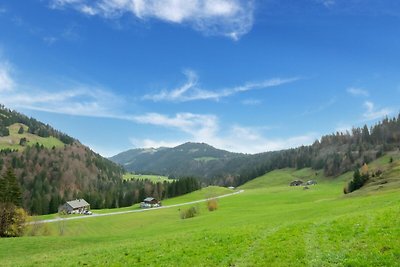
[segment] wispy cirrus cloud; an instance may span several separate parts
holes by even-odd
[[[111,19],[118,18],[126,14],[130,14],[143,21],[154,19],[163,21],[169,23],[189,25],[194,29],[208,35],[222,35],[237,40],[242,36],[249,32],[253,26],[254,0],[50,0],[50,6],[55,9],[72,8],[80,12],[89,16],[99,16]]]
[[[148,124],[170,128],[173,128],[189,134],[197,139],[198,142],[201,139],[206,139],[215,135],[218,130],[218,118],[214,115],[197,114],[189,113],[178,113],[173,117],[172,117],[157,113],[147,113],[149,114],[129,117],[132,121],[143,124]]]
[[[186,70],[184,73],[188,80],[182,85],[178,87],[171,90],[164,90],[154,94],[148,94],[142,97],[145,100],[151,100],[155,102],[163,101],[178,102],[185,102],[199,100],[218,100],[222,98],[227,97],[239,93],[253,90],[269,88],[291,83],[300,79],[299,77],[287,78],[275,78],[266,80],[259,82],[248,82],[243,85],[239,86],[212,91],[213,90],[207,90],[200,87],[197,74],[191,70]]]
[[[0,93],[3,92],[8,91],[12,91],[15,85],[15,83],[11,76],[11,68],[10,64],[6,62],[2,63],[0,61]]]
[[[259,99],[258,99],[248,98],[250,99],[245,99],[242,101],[240,102],[244,105],[251,106],[253,106],[259,105],[263,102]]]
[[[388,116],[394,112],[394,110],[393,109],[388,107],[382,108],[377,109],[374,103],[370,101],[366,101],[365,103],[364,101],[364,107],[366,108],[366,112],[363,114],[363,118],[369,121],[372,120],[381,119],[385,117],[386,116]]]
[[[48,90],[35,90],[33,85],[26,86],[19,84],[11,77],[9,64],[0,63],[0,97],[1,103],[9,107],[16,108],[20,108],[63,114],[96,117],[118,117],[115,111],[115,107],[118,107],[124,100],[110,92],[96,86],[87,85],[74,83],[69,85],[68,89],[58,91]]]
[[[235,152],[250,153],[257,153],[296,147],[302,145],[312,144],[318,137],[318,133],[309,133],[302,135],[286,138],[267,138],[263,133],[264,128],[254,127],[246,127],[239,125],[230,126],[226,131],[221,132],[218,117],[211,114],[180,113],[170,116],[164,114],[152,113],[130,118],[137,123],[153,125],[153,126],[176,130],[187,134],[186,138],[174,140],[168,140],[160,139],[156,140],[147,138],[143,139],[132,138],[130,142],[137,147],[153,148],[162,147],[173,147],[187,141],[204,142],[219,148]]]
[[[369,92],[366,90],[361,88],[355,87],[351,87],[347,89],[347,92],[352,95],[355,96],[362,96],[367,97],[369,96]]]
[[[135,146],[144,147],[175,146],[187,141],[204,142],[219,148],[237,152],[254,153],[282,149],[312,143],[317,137],[313,133],[285,138],[269,138],[265,136],[266,127],[246,127],[239,125],[229,125],[222,127],[218,116],[214,114],[199,114],[188,112],[183,112],[172,114],[151,113],[133,114],[127,109],[125,99],[99,86],[67,81],[62,82],[66,88],[58,91],[50,90],[35,90],[36,86],[25,86],[23,82],[14,80],[10,71],[10,66],[3,63],[1,67],[0,99],[2,104],[12,108],[18,108],[42,111],[52,113],[104,118],[110,118],[132,122],[140,127],[147,125],[154,129],[168,129],[182,138],[174,140],[169,140],[160,135],[156,139],[135,137],[131,140]],[[236,88],[233,92],[238,92],[249,89],[245,86]],[[103,155],[111,155],[112,148],[108,152],[104,150],[100,151]],[[267,84],[275,84],[278,82],[270,82]]]

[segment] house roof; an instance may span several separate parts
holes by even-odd
[[[154,200],[156,199],[152,197],[148,197],[144,199],[145,202],[149,202]]]
[[[75,208],[79,208],[91,205],[83,199],[75,199],[77,200],[69,201],[67,203],[68,205],[75,209]]]

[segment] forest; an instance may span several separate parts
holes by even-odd
[[[400,115],[392,118],[386,118],[371,127],[366,125],[343,132],[338,132],[323,136],[311,145],[291,149],[255,154],[247,154],[233,153],[214,148],[206,144],[196,143],[186,143],[173,148],[166,148],[154,149],[149,152],[143,149],[137,149],[123,152],[110,159],[124,166],[130,171],[168,176],[172,178],[184,175],[198,177],[205,184],[212,184],[224,186],[237,186],[275,169],[290,168],[301,169],[307,167],[311,168],[318,172],[323,172],[327,176],[335,177],[345,172],[354,170],[384,154],[389,151],[398,150],[400,146]]]
[[[67,201],[77,198],[84,198],[90,203],[92,208],[112,208],[128,206],[141,201],[147,196],[151,196],[162,199],[187,193],[201,188],[198,180],[190,177],[180,179],[171,183],[154,183],[150,181],[144,181],[136,180],[124,181],[122,177],[125,171],[122,167],[99,155],[69,136],[54,129],[50,126],[11,110],[0,106],[0,124],[2,128],[2,132],[8,134],[7,127],[15,123],[22,123],[29,127],[28,131],[42,137],[53,136],[62,140],[65,146],[58,148],[47,148],[38,143],[30,146],[26,146],[20,150],[4,149],[0,150],[0,175],[5,174],[10,167],[14,171],[17,180],[22,189],[21,203],[23,208],[31,214],[45,214],[57,212],[59,207]]]

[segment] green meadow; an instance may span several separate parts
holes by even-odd
[[[167,178],[169,177],[158,175],[145,175],[139,174],[127,173],[123,175],[123,179],[126,180],[136,179],[137,180],[149,180],[154,183],[168,181],[166,182],[171,182],[174,180],[172,179]]]
[[[218,199],[219,208],[209,213],[205,203],[103,217],[89,217],[85,219],[43,224],[41,229],[33,236],[0,240],[0,265],[5,266],[222,266],[400,266],[400,162],[397,158],[393,163],[388,163],[389,157],[385,156],[370,164],[371,171],[375,168],[385,169],[382,177],[376,179],[360,190],[347,195],[343,195],[343,188],[352,177],[352,173],[346,173],[336,178],[324,177],[321,171],[285,169],[274,171],[251,181],[236,190],[244,189],[243,193]],[[234,190],[217,187],[209,187],[187,195],[164,201],[165,206],[229,193]],[[318,184],[307,189],[287,185],[294,179],[316,179]],[[197,217],[182,220],[179,215],[181,210],[193,206],[200,211]]]
[[[16,123],[8,127],[10,135],[4,137],[0,137],[0,149],[9,149],[24,150],[25,146],[21,146],[20,143],[21,138],[26,138],[27,142],[26,146],[32,146],[38,143],[43,146],[47,148],[58,147],[63,147],[64,145],[60,140],[52,136],[48,137],[42,137],[29,133],[28,132],[28,127],[25,125],[20,123]],[[25,131],[21,134],[17,133],[22,126]]]

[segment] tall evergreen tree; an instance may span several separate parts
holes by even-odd
[[[17,180],[14,172],[12,168],[8,168],[0,183],[1,188],[2,188],[0,192],[0,202],[8,203],[12,203],[17,206],[21,206],[22,202],[22,195],[20,186]]]

